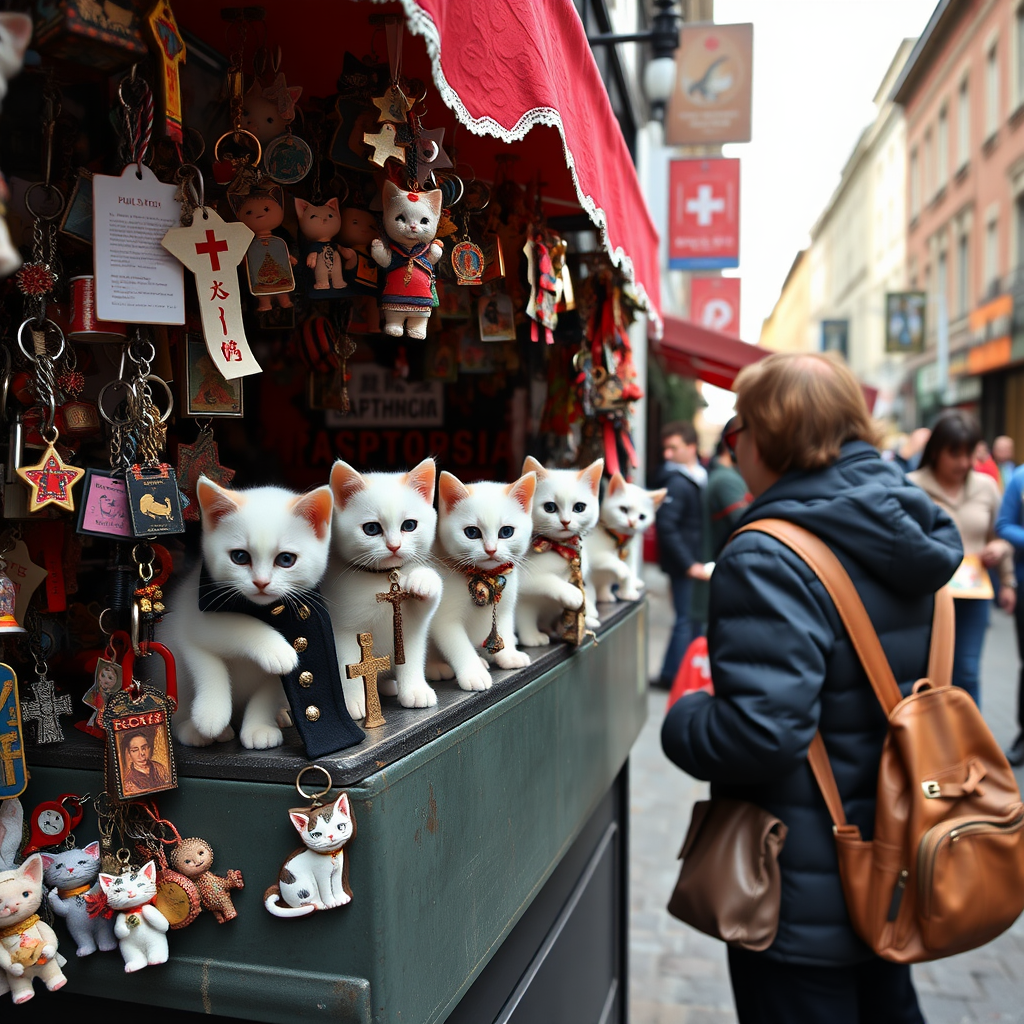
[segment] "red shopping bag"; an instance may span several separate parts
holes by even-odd
[[[690,693],[703,691],[713,694],[714,690],[710,669],[707,641],[703,635],[693,640],[687,650],[673,683],[668,699],[666,711],[681,697]]]

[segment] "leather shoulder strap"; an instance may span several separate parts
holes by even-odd
[[[832,599],[876,695],[886,715],[902,700],[902,695],[866,610],[847,572],[834,554],[822,540],[802,527],[782,519],[760,519],[743,527],[735,533],[753,531],[765,533],[774,537],[795,552],[816,573]]]
[[[955,617],[952,593],[947,586],[940,589],[935,595],[932,629],[927,676],[934,687],[951,685],[955,635]]]

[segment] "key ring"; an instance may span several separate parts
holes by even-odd
[[[56,353],[49,357],[54,361],[60,359],[66,349],[66,341],[62,330],[55,322],[47,318],[40,320],[34,317],[29,317],[18,327],[17,338],[18,345],[22,353],[31,363],[35,364],[37,359],[34,349],[27,347],[25,337],[25,329],[31,324],[40,322],[44,333],[52,330],[59,339],[59,347]]]
[[[329,772],[322,766],[318,764],[312,764],[302,769],[296,778],[295,787],[299,795],[310,802],[310,806],[314,808],[322,805],[323,801],[320,798],[330,793],[333,787],[333,781]],[[320,772],[327,778],[327,787],[311,796],[302,789],[301,782],[304,775],[308,772],[315,770]]]

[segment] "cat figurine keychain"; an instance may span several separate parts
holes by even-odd
[[[264,906],[276,917],[298,917],[344,905],[352,900],[352,892],[349,886],[349,863],[344,846],[355,836],[356,825],[347,792],[341,792],[331,804],[321,800],[333,789],[333,781],[328,771],[317,763],[302,769],[296,778],[295,787],[299,794],[309,802],[308,806],[289,809],[289,817],[305,845],[287,857],[279,872],[277,883],[264,892]],[[327,787],[312,796],[302,789],[303,776],[314,769],[326,777]]]

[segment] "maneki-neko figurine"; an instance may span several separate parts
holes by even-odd
[[[250,292],[257,298],[257,311],[269,312],[274,304],[286,309],[293,305],[290,293],[296,288],[292,268],[298,261],[290,252],[286,241],[272,233],[284,221],[283,192],[279,187],[267,187],[257,186],[247,193],[229,194],[229,200],[237,218],[255,234],[246,252],[245,263]]]

